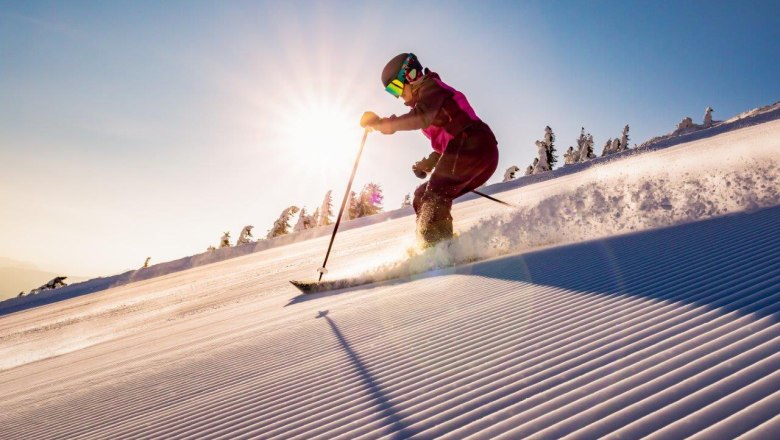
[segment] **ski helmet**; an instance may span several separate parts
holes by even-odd
[[[408,83],[417,79],[422,73],[423,68],[416,56],[412,53],[403,53],[396,56],[389,61],[383,69],[381,78],[383,87],[387,87],[394,79],[401,79],[403,76],[403,82]]]

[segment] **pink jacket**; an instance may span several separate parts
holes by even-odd
[[[392,131],[420,129],[431,141],[432,148],[439,153],[444,153],[449,142],[461,133],[467,128],[480,120],[464,95],[440,80],[439,74],[427,70],[413,97],[412,109],[406,114],[399,116],[394,115],[381,121],[382,125],[388,126]]]

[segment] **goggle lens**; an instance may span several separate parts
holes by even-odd
[[[392,95],[397,98],[401,96],[404,88],[404,84],[400,79],[395,79],[389,83],[386,87],[386,91]]]

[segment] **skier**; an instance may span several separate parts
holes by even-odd
[[[434,151],[427,157],[415,163],[411,168],[417,177],[424,178],[431,172],[430,179],[415,190],[412,205],[417,216],[417,234],[422,246],[427,247],[452,237],[453,231],[451,212],[452,203],[454,199],[479,187],[491,177],[498,165],[498,151],[496,138],[488,125],[479,119],[463,94],[444,83],[438,74],[423,67],[415,55],[411,53],[402,53],[390,60],[384,68],[381,77],[385,90],[395,97],[402,99],[411,110],[404,115],[381,118],[373,112],[365,112],[361,119],[361,125],[389,135],[397,131],[421,129],[424,135],[429,138]]]

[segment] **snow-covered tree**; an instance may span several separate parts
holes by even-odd
[[[620,152],[621,151],[621,147],[620,140],[617,138],[615,138],[612,142],[611,151],[614,153]]]
[[[236,243],[237,247],[239,245],[246,244],[251,242],[253,237],[251,231],[254,227],[251,225],[246,225],[242,230],[238,239]]]
[[[44,291],[57,289],[58,288],[67,286],[68,284],[63,281],[68,278],[64,276],[58,276],[51,280],[47,283],[37,288],[31,290],[28,295],[32,295],[40,293]]]
[[[577,152],[581,151],[584,147],[586,139],[586,135],[585,132],[584,127],[581,127],[581,131],[576,141],[577,147]]]
[[[534,170],[537,165],[539,161],[539,159],[537,158],[535,158],[532,164],[527,167],[525,174],[526,176],[531,175],[534,173]]]
[[[557,157],[556,150],[554,146],[555,136],[550,126],[545,126],[545,134],[544,141],[546,146],[547,152],[547,161],[551,171],[557,162]]]
[[[332,224],[331,216],[333,216],[332,207],[332,199],[331,195],[332,191],[330,189],[326,194],[319,210],[318,226],[324,226]]]
[[[308,215],[305,208],[301,208],[299,215],[298,220],[293,228],[293,232],[298,232],[316,227],[317,218],[314,216],[318,213],[315,210],[315,215]]]
[[[677,130],[682,130],[690,128],[694,126],[693,122],[691,117],[686,117],[682,119],[682,120],[678,125]]]
[[[342,214],[342,221],[348,221],[359,217],[359,203],[357,195],[355,191],[351,191],[346,205],[344,210]]]
[[[621,136],[620,143],[620,151],[624,151],[629,149],[629,125],[627,124],[624,128]]]
[[[231,247],[230,240],[230,234],[228,230],[228,232],[224,232],[224,233],[220,241],[220,245],[219,248]]]
[[[513,166],[509,167],[505,172],[504,177],[502,182],[505,182],[513,180],[516,178],[516,174],[520,171],[519,167],[513,165]]]
[[[304,229],[311,229],[316,227],[318,219],[318,210],[315,210],[315,213],[311,215],[306,215],[304,218]]]
[[[382,206],[383,198],[382,189],[380,185],[375,183],[368,183],[362,189],[359,197],[356,211],[357,217],[361,217],[370,216],[382,212],[383,208]]]
[[[216,250],[215,246],[209,245],[207,249],[207,252],[211,252]]]
[[[311,227],[314,228],[318,226],[319,225],[320,217],[320,207],[316,208],[314,213],[309,217],[311,217],[312,225]]]
[[[546,125],[544,139],[542,140],[534,141],[538,151],[538,156],[534,161],[534,162],[526,171],[526,175],[539,173],[552,170],[553,166],[557,161],[556,151],[554,145],[555,137],[552,129]],[[511,169],[511,167],[505,175],[505,182]]]
[[[708,128],[712,127],[713,122],[712,118],[712,114],[713,110],[709,105],[705,110],[703,125],[704,128]]]
[[[307,216],[305,207],[302,207],[299,213],[299,215],[298,219],[296,223],[293,227],[293,232],[299,232],[305,230],[305,219]]]
[[[574,153],[574,156],[577,162],[584,162],[595,157],[593,150],[593,138],[591,134],[586,134],[583,126],[581,132],[576,142],[577,144],[577,149]]]
[[[535,141],[538,151],[538,159],[534,168],[533,174],[537,174],[551,170],[548,160],[548,152],[547,147],[544,141]]]
[[[587,154],[586,152],[583,160],[583,152],[586,148],[587,139],[585,134],[584,127],[582,127],[580,134],[576,141],[577,149],[575,153],[576,161],[579,162],[587,160]]]
[[[586,154],[586,158],[587,160],[595,158],[595,154],[593,152],[594,141],[593,137],[589,132],[586,137],[586,140],[584,153]]]
[[[411,194],[406,194],[403,201],[402,202],[401,208],[404,208],[412,205],[412,201]]]
[[[268,232],[267,239],[271,239],[277,237],[288,234],[291,227],[289,223],[291,217],[299,211],[299,208],[295,206],[291,206],[282,211],[279,217],[275,222],[272,228]]]
[[[612,138],[608,139],[603,147],[602,153],[601,156],[606,156],[612,153]]]
[[[567,165],[572,164],[577,162],[577,158],[575,157],[576,153],[574,150],[573,146],[570,146],[564,155],[564,165]]]

